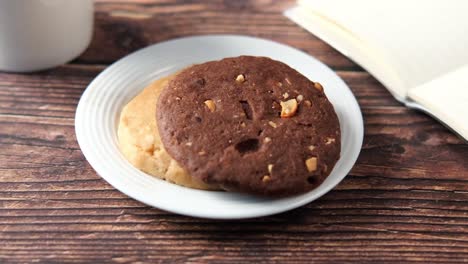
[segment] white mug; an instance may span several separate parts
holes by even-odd
[[[79,56],[87,47],[91,41],[93,25],[93,0],[0,0],[0,71],[29,72],[51,68],[63,64]]]

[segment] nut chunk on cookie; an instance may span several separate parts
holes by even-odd
[[[281,113],[281,117],[289,117],[294,116],[297,110],[297,103],[296,99],[290,99],[290,100],[283,102],[280,103],[280,104],[282,108]]]
[[[171,80],[161,93],[157,106],[156,116],[160,135],[165,149],[193,177],[209,184],[214,184],[226,190],[269,196],[283,196],[306,192],[315,188],[323,182],[339,158],[341,145],[338,119],[333,107],[326,97],[323,86],[310,80],[284,63],[263,57],[242,56],[194,65],[184,70]],[[181,98],[177,103],[170,103],[169,98]]]
[[[211,112],[214,112],[216,110],[216,106],[213,100],[208,100],[204,101],[204,103]]]

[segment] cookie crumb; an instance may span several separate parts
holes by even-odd
[[[285,80],[290,86],[291,84],[291,83],[288,78],[285,78]]]
[[[212,113],[213,112],[216,110],[216,106],[213,100],[207,100],[205,101],[204,102],[204,103]]]
[[[323,91],[323,87],[319,82],[315,82],[314,84],[314,88],[322,92]]]
[[[298,95],[296,98],[298,102],[301,102],[303,99],[303,95]]]
[[[307,148],[311,151],[313,151],[315,148],[315,146],[313,145],[311,145]]]
[[[291,99],[289,100],[284,102],[280,102],[281,108],[282,106],[281,113],[281,117],[290,117],[294,115],[296,113],[297,109],[297,103],[296,99]]]
[[[204,151],[200,151],[199,150],[198,155],[202,155],[201,156],[206,154],[206,152]]]
[[[283,98],[286,99],[290,96],[289,95],[286,91],[283,95]]]
[[[272,178],[268,175],[266,175],[262,177],[262,182],[267,183],[265,182],[269,182],[271,179]]]
[[[327,138],[326,141],[325,145],[326,144],[327,145],[335,142],[335,138]]]
[[[243,74],[239,74],[236,78],[236,82],[243,83],[245,80],[245,78]]]
[[[316,157],[312,157],[308,159],[305,162],[306,166],[308,171],[311,172],[316,171],[317,167],[317,159]]]
[[[274,165],[272,164],[268,164],[268,166],[267,166],[269,174],[271,175],[272,171]]]
[[[327,173],[328,171],[328,167],[325,163],[323,166],[323,172]]]
[[[310,107],[311,106],[311,102],[309,100],[305,100],[305,102],[304,103],[308,106]]]
[[[178,101],[182,99],[179,97],[174,98]]]
[[[269,137],[265,137],[264,140],[265,143],[271,142],[271,138]]]
[[[272,121],[269,121],[268,123],[271,127],[276,128],[277,126],[277,124]]]
[[[192,142],[188,142],[184,145],[188,146],[192,146]]]
[[[242,122],[241,125],[241,127],[246,127],[246,126],[245,122]]]
[[[282,87],[284,85],[280,82],[279,82],[276,84],[280,87]]]

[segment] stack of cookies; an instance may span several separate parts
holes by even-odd
[[[242,56],[190,66],[166,80],[159,81],[149,87],[127,105],[122,112],[119,128],[119,141],[123,153],[132,164],[146,172],[183,186],[205,189],[216,189],[268,196],[284,196],[306,192],[319,186],[330,173],[340,156],[340,128],[336,113],[324,93],[322,85],[311,81],[286,64],[263,57]]]

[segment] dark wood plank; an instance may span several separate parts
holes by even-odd
[[[290,45],[310,53],[326,63],[331,67],[337,69],[360,69],[359,67],[313,35],[302,29],[282,15],[283,11],[294,4],[292,0],[286,1],[202,1],[198,2],[160,1],[99,1],[96,5],[95,31],[92,43],[86,52],[75,61],[79,63],[110,63],[136,50],[154,43],[179,37],[204,34],[238,34],[256,36],[270,39]]]

